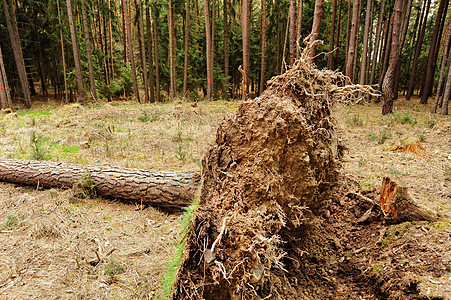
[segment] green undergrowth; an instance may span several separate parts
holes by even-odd
[[[194,214],[199,206],[199,198],[197,195],[189,207],[185,208],[180,224],[180,235],[183,239],[177,243],[176,248],[171,261],[167,265],[165,274],[163,276],[162,283],[163,295],[159,298],[165,300],[170,299],[173,286],[183,257],[183,253],[187,242],[188,233],[191,228],[191,225]]]

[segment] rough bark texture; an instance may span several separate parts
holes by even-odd
[[[296,59],[298,59],[301,51],[300,46],[298,46],[298,40],[300,45],[301,34],[302,30],[302,25],[303,7],[303,0],[299,0],[298,14],[297,17],[297,29],[296,48]]]
[[[46,187],[60,187],[67,188],[71,187],[84,176],[89,174],[96,187],[97,192],[101,197],[120,199],[166,208],[180,209],[188,205],[193,199],[199,185],[200,179],[198,175],[193,173],[165,172],[106,166],[95,166],[48,162],[10,159],[0,159],[0,181]]]
[[[189,37],[189,14],[190,8],[189,1],[185,1],[185,27],[184,44],[185,52],[184,61],[184,65],[183,86],[183,97],[186,97],[187,91],[188,71],[188,57]]]
[[[204,10],[205,26],[206,30],[206,48],[207,70],[207,101],[211,101],[212,99],[212,77],[213,75],[211,71],[212,71],[212,63],[211,58],[212,58],[210,54],[212,52],[211,37],[210,17],[209,14],[208,0],[204,0],[203,2]]]
[[[20,38],[18,30],[17,22],[15,14],[15,7],[13,1],[9,0],[3,0],[3,8],[5,16],[6,23],[8,30],[18,72],[19,77],[21,84],[25,102],[26,107],[29,108],[31,107],[30,89],[29,84],[27,78],[27,74],[25,66]]]
[[[372,0],[367,0],[366,16],[365,21],[364,37],[363,44],[362,59],[360,73],[359,80],[359,84],[366,84],[367,65],[368,53],[368,43],[371,23]]]
[[[317,40],[318,40],[320,29],[321,22],[323,11],[324,0],[316,0],[315,3],[314,15],[313,20],[312,30],[310,38],[310,43],[312,43]],[[312,61],[314,57],[316,52],[316,45],[315,44],[311,50],[310,55]]]
[[[88,64],[90,87],[91,95],[95,101],[97,101],[96,90],[95,86],[94,73],[92,58],[91,42],[90,40],[89,33],[88,22],[86,14],[85,1],[82,1],[81,5],[82,9],[82,15],[83,29],[85,41],[86,49]]]
[[[371,72],[369,83],[371,85],[372,83],[373,85],[376,68],[380,45],[381,37],[381,32],[383,23],[383,19],[385,11],[385,1],[382,1],[381,6],[379,13],[378,23],[377,26],[376,33],[375,37],[376,37],[374,52],[372,63],[372,67]]]
[[[259,94],[263,94],[262,93],[264,89],[265,82],[266,60],[266,56],[265,52],[266,48],[266,0],[261,0],[261,68],[260,79],[259,90]]]
[[[159,12],[155,4],[152,5],[152,9],[153,15],[152,13],[153,21],[154,45],[155,65],[155,77],[156,81],[155,84],[156,100],[157,102],[161,102],[160,88],[160,82],[159,61],[159,55],[158,34],[158,23],[157,21]]]
[[[249,77],[250,59],[249,54],[250,56],[250,30],[249,26],[250,20],[249,21],[250,16],[249,5],[250,5],[249,0],[242,0],[242,14],[241,18],[242,24],[242,33],[243,55],[243,68],[245,76],[245,82],[249,82]],[[249,92],[249,85],[245,83],[244,89],[244,93],[243,97],[246,98],[246,96]]]
[[[141,72],[141,76],[144,83],[144,93],[145,103],[150,103],[149,92],[149,85],[147,73],[147,61],[145,53],[144,31],[143,18],[143,8],[142,1],[139,1],[135,0],[135,8],[137,12],[137,23],[138,41],[140,56]]]
[[[65,59],[64,46],[63,33],[61,23],[60,8],[59,4],[59,0],[57,0],[58,19],[58,23],[60,27],[59,33],[60,37],[61,51],[62,61],[63,69],[64,85],[65,103],[68,103],[67,83],[66,70],[66,64]]]
[[[335,27],[336,21],[335,23],[336,18],[337,2],[337,0],[334,0],[333,9],[332,21],[332,25],[330,37],[329,51],[328,58],[328,69],[332,70],[334,68],[333,57],[333,52],[335,44],[334,42],[335,34]],[[337,43],[338,45],[339,41],[337,38]]]
[[[384,177],[380,194],[380,205],[385,217],[384,220],[388,223],[399,223],[409,221],[436,221],[436,219],[425,212],[413,202],[413,199],[409,196],[407,187],[402,187],[387,177]]]
[[[229,82],[229,78],[228,80],[229,74],[229,28],[228,30],[229,25],[228,18],[229,20],[228,13],[228,0],[224,0],[223,3],[223,9],[224,25],[223,29],[224,35],[224,68],[225,86],[228,86]],[[229,97],[229,93],[227,90],[226,96],[227,98]]]
[[[290,61],[290,67],[292,67],[295,61],[296,55],[296,0],[290,0],[289,13],[290,24],[289,31],[289,41]]]
[[[12,106],[9,90],[8,82],[4,66],[3,58],[1,48],[0,46],[0,109],[9,108],[13,107]]]
[[[152,28],[152,24],[150,14],[150,6],[149,1],[151,0],[148,0],[146,6],[146,18],[147,36],[147,53],[148,57],[147,60],[148,60],[149,78],[150,101],[152,103],[156,102],[155,101],[155,89],[154,91],[155,83],[155,78],[153,66],[153,43]]]
[[[73,18],[72,7],[72,0],[67,0],[66,2],[70,29],[74,60],[75,67],[79,93],[80,99],[80,103],[86,103],[86,93],[84,87],[82,72],[80,57],[78,40],[76,32]]]
[[[132,40],[131,33],[131,28],[130,17],[128,7],[128,1],[124,0],[124,5],[123,9],[125,10],[124,16],[125,14],[125,19],[126,29],[128,49],[128,53],[130,64],[132,71],[133,81],[134,91],[134,95],[137,101],[140,102],[140,97],[138,87],[136,71]]]
[[[448,62],[448,72],[446,81],[446,85],[445,90],[443,96],[441,114],[444,115],[448,115],[448,107],[449,99],[451,96],[451,59],[449,59]]]
[[[424,14],[424,18],[422,21],[422,23],[419,36],[416,45],[414,57],[413,61],[409,80],[408,89],[406,96],[406,100],[410,100],[410,98],[413,93],[416,68],[421,51],[422,44],[424,39],[427,22],[428,15],[431,3],[431,0],[428,0],[426,6],[426,11],[422,13]]]
[[[402,6],[403,0],[396,0],[394,5],[393,18],[393,22],[391,50],[390,62],[382,84],[382,90],[384,102],[382,110],[382,116],[393,112],[392,111],[394,97],[394,93],[393,89],[394,85],[394,79],[396,71],[400,58],[401,51],[400,42],[400,32],[401,22]]]
[[[168,0],[168,9],[167,14],[168,20],[169,42],[169,55],[170,77],[169,98],[171,101],[175,99],[176,95],[176,77],[175,54],[176,47],[175,40],[175,18],[174,5],[172,0]]]
[[[421,96],[420,104],[427,104],[428,98],[432,92],[432,89],[436,64],[436,58],[435,56],[436,48],[440,46],[440,29],[442,22],[442,15],[444,14],[445,8],[449,0],[441,0],[437,13],[434,28],[430,46],[429,51],[427,65],[426,69],[425,80],[423,88],[423,92]]]
[[[358,20],[360,17],[360,0],[354,0],[352,15],[352,23],[350,33],[349,44],[347,53],[348,53],[346,61],[345,74],[350,78],[353,83],[354,80],[354,64],[355,58],[357,54],[355,50],[356,50],[357,41],[358,37]]]
[[[437,107],[440,107],[440,102],[442,93],[442,89],[445,85],[446,88],[445,68],[446,70],[447,60],[451,59],[449,56],[449,49],[451,34],[451,22],[449,22],[448,27],[446,39],[444,48],[443,53],[440,72],[438,85],[437,86],[437,90],[434,104],[431,112],[436,114]]]

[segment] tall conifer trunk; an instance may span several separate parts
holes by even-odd
[[[89,76],[90,82],[90,87],[91,95],[96,102],[97,100],[96,90],[95,86],[94,73],[92,58],[91,41],[90,42],[89,31],[88,22],[87,18],[85,5],[85,1],[82,1],[81,5],[82,9],[82,15],[83,29],[85,41],[86,50],[88,63]]]

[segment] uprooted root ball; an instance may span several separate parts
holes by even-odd
[[[364,91],[367,87],[342,86],[346,79],[342,74],[325,70],[319,71],[304,55],[293,68],[268,82],[268,88],[260,97],[241,103],[237,111],[221,124],[217,132],[216,143],[209,150],[203,161],[203,184],[200,199],[201,206],[196,214],[188,240],[185,259],[180,268],[174,291],[174,299],[248,299],[260,297],[267,299],[295,299],[299,297],[296,287],[302,282],[290,277],[290,268],[309,267],[301,261],[311,246],[318,257],[328,257],[331,250],[327,242],[311,238],[307,244],[302,241],[305,232],[315,230],[315,217],[321,210],[322,201],[335,183],[341,154],[341,147],[336,136],[331,115],[331,103],[335,101],[347,101],[354,92]]]

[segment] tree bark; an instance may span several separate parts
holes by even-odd
[[[143,15],[144,13],[143,8],[142,1],[139,2],[135,0],[135,6],[137,17],[136,16],[137,22],[138,39],[140,56],[141,71],[142,79],[143,77],[144,87],[145,103],[150,103],[149,92],[149,86],[147,74],[147,62],[145,52],[144,34]]]
[[[132,71],[133,81],[134,91],[135,97],[138,103],[140,102],[139,90],[138,89],[136,70],[134,57],[132,40],[131,33],[131,28],[130,17],[128,7],[128,1],[126,0],[122,0],[124,1],[124,5],[123,9],[125,10],[125,20],[126,26],[127,40],[129,48],[128,51],[129,59]]]
[[[351,4],[352,4],[351,0],[348,0],[347,14],[346,31],[346,36],[345,53],[348,54],[349,52],[350,33],[351,19]],[[345,56],[345,61],[344,70],[346,70],[346,67],[348,63],[348,55]]]
[[[373,1],[371,0],[367,0],[366,16],[365,21],[364,37],[363,44],[362,59],[360,71],[359,82],[360,85],[366,84],[367,76],[367,71],[366,66],[367,68],[368,50],[368,45],[371,22],[371,17],[372,5]]]
[[[396,71],[397,66],[400,60],[401,49],[400,46],[400,34],[401,20],[402,8],[403,0],[396,0],[394,5],[393,18],[393,25],[392,36],[390,62],[382,84],[382,91],[384,102],[382,110],[382,116],[393,112],[392,111],[394,97],[394,93],[393,89],[394,85],[394,78]]]
[[[60,36],[61,50],[62,59],[63,69],[64,85],[65,89],[64,91],[65,97],[65,102],[68,103],[67,85],[66,66],[65,60],[64,45],[63,35],[61,21],[60,11],[59,0],[57,0],[58,20],[58,21],[60,28],[59,32]]]
[[[212,80],[211,81],[211,96],[213,99],[214,95],[214,59],[215,45],[214,41],[215,33],[215,18],[216,20],[215,13],[215,0],[210,0],[211,4],[211,16],[210,20],[211,26],[211,54],[210,52],[211,57],[211,61],[210,68],[211,68],[210,72]]]
[[[1,47],[0,48],[0,77],[2,86],[0,88],[3,91],[0,91],[2,93],[4,93],[4,98],[0,99],[2,103],[0,108],[12,108],[12,104],[8,82],[6,72],[4,65],[3,57]]]
[[[19,77],[21,84],[25,102],[26,107],[29,108],[31,107],[31,102],[30,89],[27,77],[27,73],[25,67],[22,48],[20,40],[15,12],[15,8],[14,4],[12,0],[3,0],[3,7],[5,18],[14,55]]]
[[[170,76],[170,87],[169,94],[170,102],[176,98],[176,77],[175,54],[176,47],[175,42],[175,18],[174,5],[172,0],[168,0],[168,10],[167,14],[168,20],[169,42],[169,54]]]
[[[393,27],[393,16],[394,14],[392,13],[389,19],[387,32],[386,33],[384,49],[382,63],[381,68],[381,72],[379,80],[379,86],[382,87],[383,81],[388,68],[391,50]]]
[[[171,172],[146,170],[106,166],[82,165],[50,162],[9,159],[0,159],[0,181],[36,186],[62,188],[70,188],[84,176],[89,174],[96,188],[97,193],[101,196],[107,198],[121,199],[159,207],[180,209],[186,206],[192,201],[200,183],[200,178],[198,174],[194,173]]]
[[[212,99],[212,82],[213,80],[211,70],[212,61],[211,60],[212,56],[211,55],[212,48],[211,41],[211,36],[210,17],[209,13],[208,0],[203,0],[204,12],[205,23],[206,35],[206,48],[207,70],[207,101],[211,101]]]
[[[290,26],[289,31],[289,41],[290,61],[290,66],[291,68],[294,64],[296,56],[296,0],[290,0],[289,11]]]
[[[338,22],[337,34],[336,43],[335,61],[337,65],[335,68],[338,68],[339,54],[341,49],[340,44],[341,25],[342,15],[342,6],[340,3],[339,7]],[[340,1],[341,3],[341,0]]]
[[[435,101],[434,105],[431,112],[435,114],[438,106],[439,108],[440,104],[440,98],[443,86],[445,85],[443,83],[444,81],[446,86],[445,75],[445,69],[447,64],[447,60],[450,60],[449,53],[449,49],[451,34],[451,22],[449,22],[447,32],[446,38],[442,59],[440,72]]]
[[[83,105],[86,101],[86,95],[84,87],[80,57],[78,39],[76,33],[73,17],[72,10],[72,0],[66,0],[67,7],[69,24],[71,34],[71,38],[73,49],[74,61],[76,72],[78,86],[80,97],[80,101]]]
[[[352,83],[354,80],[354,64],[355,58],[357,54],[355,50],[357,44],[358,32],[357,24],[360,17],[360,0],[354,0],[352,17],[351,32],[350,30],[349,44],[347,54],[348,52],[346,63],[345,71],[345,75],[349,77]]]
[[[265,83],[265,79],[266,63],[265,59],[266,53],[265,55],[266,43],[266,0],[261,0],[261,71],[260,75],[259,94],[263,93]]]
[[[228,87],[229,83],[229,36],[228,7],[228,0],[224,0],[223,3],[223,7],[224,29],[224,70],[225,82],[225,86]],[[229,89],[226,94],[227,98],[229,97]]]
[[[95,101],[97,101],[96,90],[95,86],[94,73],[92,58],[91,42],[90,41],[88,23],[86,14],[85,1],[82,1],[81,5],[82,9],[82,18],[84,35],[87,55],[88,65],[90,84],[91,95]]]
[[[375,44],[374,53],[372,61],[372,66],[370,78],[369,82],[370,86],[372,83],[373,85],[376,68],[376,67],[378,60],[377,60],[379,52],[381,37],[380,39],[383,22],[383,18],[385,13],[385,0],[381,1],[381,6],[379,14],[378,22],[376,32],[376,39]]]
[[[124,1],[121,1],[122,7],[121,13],[122,15],[122,20],[123,46],[123,56],[124,64],[126,64],[128,55],[127,54],[127,39],[128,41],[127,34],[126,19],[125,12],[128,11],[128,7],[126,7]]]
[[[443,94],[441,112],[442,115],[448,115],[448,107],[449,99],[451,96],[451,58],[449,58],[448,61],[448,72],[445,86],[445,90]]]
[[[403,20],[402,25],[400,40],[400,44],[401,52],[404,47],[407,34],[408,26],[409,28],[410,19],[412,4],[413,0],[407,0],[405,8],[403,13],[402,20]],[[395,78],[394,89],[394,93],[395,99],[398,99],[399,89],[399,84],[401,68],[401,61],[399,61],[397,66]]]
[[[297,28],[296,47],[296,58],[297,60],[300,56],[301,51],[300,47],[300,43],[302,28],[303,7],[303,1],[305,0],[299,0],[299,4],[297,20]]]
[[[312,30],[309,43],[310,42],[311,43],[318,39],[320,30],[321,20],[323,12],[323,8],[324,0],[315,0],[315,6],[313,20]],[[310,55],[312,62],[315,56],[316,52],[316,46],[313,46]]]
[[[413,93],[414,83],[416,68],[421,51],[422,44],[424,39],[427,22],[428,15],[431,3],[431,0],[428,0],[426,5],[426,9],[425,13],[423,10],[424,18],[421,22],[423,22],[422,23],[419,36],[416,45],[415,53],[412,65],[411,70],[409,81],[407,94],[406,95],[406,100],[410,100],[411,96]]]
[[[242,13],[241,17],[242,25],[242,33],[243,55],[243,69],[245,77],[245,82],[249,82],[250,55],[250,31],[249,27],[250,19],[249,21],[250,16],[249,5],[250,5],[249,0],[242,0]],[[244,98],[246,98],[248,93],[249,93],[249,89],[248,84],[245,84],[244,89]]]
[[[335,27],[336,21],[335,23],[336,18],[337,0],[334,0],[333,6],[332,25],[331,24],[332,27],[330,37],[329,49],[328,60],[328,69],[332,70],[334,67],[333,58],[333,54],[335,43],[334,39],[335,37]],[[337,45],[339,41],[337,39]],[[367,0],[369,1],[371,0]]]
[[[449,0],[441,0],[437,13],[436,19],[430,46],[426,70],[425,80],[423,88],[423,92],[422,94],[420,104],[427,104],[430,95],[432,91],[434,76],[436,65],[436,56],[435,58],[436,47],[439,47],[440,41],[440,29],[442,21],[442,15],[444,14],[445,8]]]
[[[157,102],[161,102],[160,88],[160,82],[159,61],[159,56],[158,35],[158,17],[159,11],[156,6],[155,4],[152,5],[152,9],[153,15],[152,13],[153,21],[154,44],[155,66],[155,75],[156,83],[155,81],[156,93],[156,100]]]
[[[187,92],[188,70],[188,58],[189,38],[189,12],[190,8],[189,1],[185,1],[185,28],[184,47],[185,49],[184,66],[183,89],[183,96],[185,99]]]
[[[153,45],[152,28],[152,24],[150,14],[149,0],[147,1],[146,10],[146,16],[147,38],[147,47],[149,76],[150,103],[154,103],[155,101],[155,93],[154,89],[155,83],[155,77],[153,67]]]

